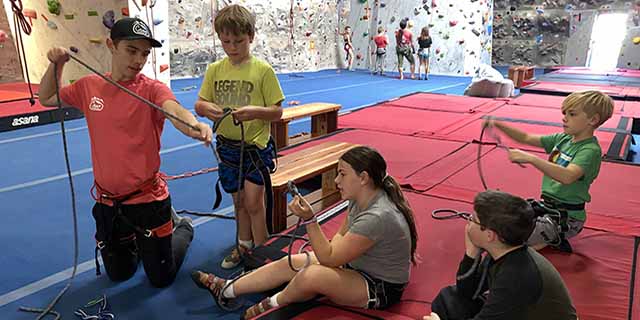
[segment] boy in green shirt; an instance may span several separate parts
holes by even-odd
[[[237,5],[229,5],[221,10],[215,17],[214,26],[227,57],[208,66],[195,107],[196,113],[219,123],[216,140],[216,149],[220,159],[218,175],[223,189],[233,197],[238,227],[238,244],[220,265],[226,269],[234,268],[241,262],[243,252],[266,241],[268,235],[264,202],[265,182],[274,166],[273,158],[274,154],[270,141],[270,122],[281,118],[282,112],[281,102],[285,99],[274,71],[268,63],[250,55],[250,46],[255,36],[255,17],[244,7]],[[239,175],[242,129],[233,122],[243,122],[245,150],[242,160],[244,183],[240,184]],[[223,118],[226,108],[232,109],[231,115]],[[241,196],[237,193],[242,190]]]
[[[561,250],[571,252],[571,248],[566,239],[576,236],[581,231],[586,219],[584,204],[591,201],[589,188],[598,175],[601,163],[602,152],[594,131],[612,116],[614,105],[610,97],[598,91],[586,91],[571,93],[563,102],[562,108],[563,120],[563,132],[544,136],[529,134],[498,121],[488,120],[483,125],[495,127],[517,142],[544,148],[550,158],[544,159],[517,149],[509,149],[509,159],[515,163],[530,163],[544,174],[542,185],[542,199],[546,205],[566,211],[568,215],[566,225],[562,225],[546,216],[538,218],[535,229],[527,243],[537,249],[541,249],[548,244],[552,244]],[[559,230],[565,234],[559,237]]]

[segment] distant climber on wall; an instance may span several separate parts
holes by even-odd
[[[352,70],[353,60],[354,54],[353,53],[352,34],[351,27],[349,26],[345,26],[344,31],[345,32],[339,32],[338,28],[335,30],[339,33],[338,34],[342,36],[344,41],[344,49],[346,53],[346,59],[348,63],[347,69],[351,71]]]
[[[405,57],[410,64],[411,72],[411,79],[415,79],[414,70],[415,72],[415,61],[413,55],[415,52],[415,48],[413,44],[413,36],[410,30],[406,30],[409,19],[405,18],[399,22],[399,29],[395,32],[396,43],[396,51],[398,59],[398,68],[400,80],[404,78],[403,73],[403,63]]]

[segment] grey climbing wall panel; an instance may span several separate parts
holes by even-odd
[[[213,28],[212,18],[218,10],[231,3],[239,3],[248,8],[256,17],[257,33],[252,46],[252,54],[271,63],[277,72],[307,71],[331,68],[336,67],[336,31],[339,5],[337,1],[307,0],[252,0],[238,1],[206,0],[170,0],[169,10],[171,45],[171,72],[173,77],[188,77],[201,76],[209,63],[225,56]]]
[[[634,26],[634,21],[640,22],[640,18],[637,14],[640,1],[610,0],[590,0],[586,1],[568,0],[495,0],[494,25],[494,42],[493,65],[509,65],[516,64],[546,66],[562,65],[579,66],[584,66],[587,59],[593,25],[598,14],[612,12],[626,12],[631,14],[628,22],[629,30]],[[619,65],[637,65],[638,59],[630,56],[630,61],[622,61],[624,57],[620,58]],[[625,55],[625,47],[634,47],[630,39],[625,40],[621,54]]]
[[[430,63],[431,73],[455,75],[465,75],[474,74],[480,63],[491,63],[493,7],[491,0],[426,0],[414,1],[398,0],[376,1],[361,1],[357,0],[351,2],[348,24],[353,28],[353,40],[355,55],[360,58],[354,61],[354,68],[371,68],[370,57],[374,47],[370,37],[375,36],[378,25],[386,28],[390,43],[385,62],[385,70],[397,70],[397,57],[395,53],[395,44],[394,33],[399,27],[399,21],[408,17],[414,26],[410,30],[414,35],[414,41],[418,37],[423,27],[428,27],[433,41]],[[363,19],[367,7],[371,9],[371,16],[367,20]],[[408,63],[404,61],[404,70],[408,71]]]

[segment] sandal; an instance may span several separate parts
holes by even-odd
[[[205,273],[198,270],[194,270],[191,274],[191,278],[198,287],[209,291],[213,297],[217,302],[221,297],[223,300],[227,300],[222,296],[222,290],[226,284],[226,280],[209,273]],[[205,274],[207,277],[204,282],[201,279],[201,275]]]
[[[270,299],[271,298],[267,297],[260,302],[252,306],[246,310],[244,315],[244,319],[251,319],[273,308],[270,304]]]

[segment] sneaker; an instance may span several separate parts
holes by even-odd
[[[236,268],[241,262],[242,264],[243,256],[249,249],[241,245],[238,245],[232,249],[231,253],[225,257],[221,263],[221,267],[224,269],[231,269]],[[239,247],[240,251],[238,249]]]
[[[267,297],[260,302],[250,307],[246,310],[243,318],[246,319],[252,319],[259,315],[264,313],[273,308],[270,303],[270,297]]]
[[[222,302],[225,302],[225,300],[230,300],[220,296],[222,295],[222,290],[225,286],[227,280],[219,277],[218,277],[213,274],[206,273],[198,270],[194,270],[191,274],[191,278],[198,287],[209,291],[212,296],[214,300],[219,300],[222,298]]]

